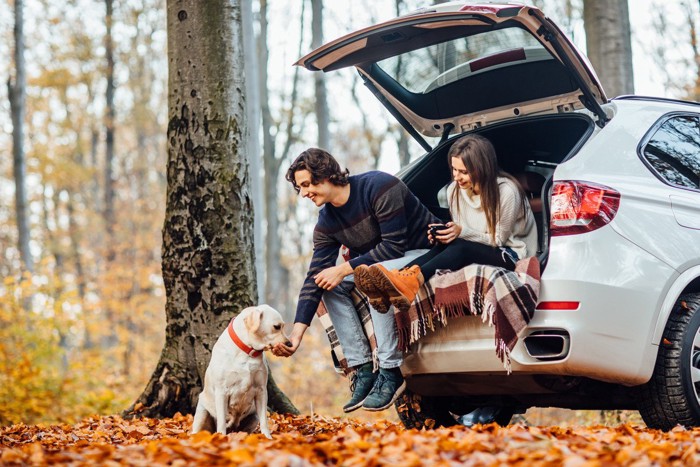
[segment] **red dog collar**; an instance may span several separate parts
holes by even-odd
[[[252,357],[258,357],[262,355],[263,351],[261,350],[256,350],[242,342],[238,336],[235,332],[233,328],[233,319],[228,326],[228,333],[232,340],[243,352]]]

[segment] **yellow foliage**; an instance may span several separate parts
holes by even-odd
[[[43,286],[35,284],[29,277],[17,282],[11,278],[5,278],[0,289],[0,426],[14,423],[71,422],[90,415],[118,413],[132,402],[144,387],[156,362],[162,339],[152,339],[152,346],[137,341],[138,337],[123,331],[123,326],[116,325],[117,342],[112,345],[100,345],[112,328],[105,325],[106,316],[88,307],[79,310],[76,294],[69,290],[63,291],[58,278],[50,277]],[[162,303],[151,303],[137,296],[131,301],[123,302],[117,313],[122,316],[130,312],[137,321],[144,307],[151,307],[163,313]],[[153,325],[163,329],[162,319],[154,319]],[[84,337],[87,330],[90,334],[92,343],[87,343]]]

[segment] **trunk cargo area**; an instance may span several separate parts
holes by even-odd
[[[549,219],[549,203],[553,176],[557,165],[568,158],[573,157],[581,146],[593,133],[595,126],[591,118],[584,114],[570,113],[526,118],[504,122],[469,132],[486,137],[495,146],[500,168],[514,176],[520,183],[529,199],[538,226],[538,256],[543,267],[546,261]],[[465,133],[453,136],[438,145],[429,153],[399,174],[412,191],[431,211],[444,220],[450,219],[445,192],[451,178],[448,162],[448,152],[453,143]]]

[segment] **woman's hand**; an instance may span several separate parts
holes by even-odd
[[[451,243],[453,241],[458,238],[462,231],[462,227],[457,224],[453,222],[446,222],[446,228],[438,231],[436,233],[435,239],[439,242],[445,244]]]
[[[434,236],[433,237],[433,232],[431,228],[432,225],[435,225],[433,224],[431,224],[427,227],[429,227],[426,233],[430,244],[433,245],[436,243],[436,240]]]

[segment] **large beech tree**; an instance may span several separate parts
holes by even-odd
[[[254,303],[256,298],[253,244],[253,207],[249,186],[248,163],[245,156],[245,114],[243,55],[240,1],[235,0],[167,0],[168,59],[169,63],[167,193],[162,252],[162,270],[166,293],[166,340],[159,362],[144,392],[127,412],[150,416],[172,416],[175,412],[192,413],[196,405],[213,345],[232,317],[243,308]],[[296,411],[285,398],[271,383],[270,407],[277,411]]]

